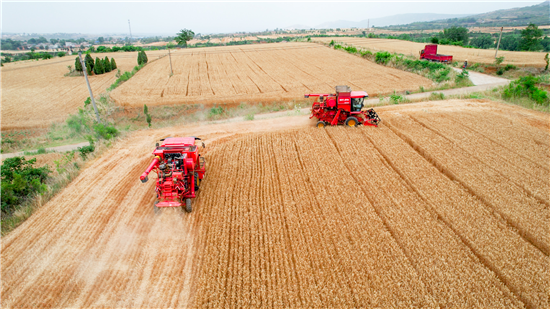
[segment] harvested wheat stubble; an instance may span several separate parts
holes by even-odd
[[[2,120],[2,130],[38,127],[48,127],[52,122],[63,121],[70,114],[76,112],[84,103],[89,94],[84,77],[67,77],[63,75],[69,72],[67,66],[71,65],[74,70],[75,55],[36,61],[7,63],[1,68],[2,78],[2,104],[1,108]],[[121,72],[130,71],[137,65],[137,53],[133,52],[123,53],[92,54],[92,58],[98,57],[102,59],[106,57],[114,58]],[[100,75],[93,75],[88,78],[94,95],[98,96],[116,80],[116,69],[114,71]],[[161,55],[160,51],[148,53],[151,60],[155,57]]]
[[[118,104],[131,106],[200,103],[217,103],[264,102],[302,98],[305,93],[333,92],[335,85],[346,84],[357,90],[366,90],[369,94],[388,93],[393,91],[416,90],[421,86],[431,86],[431,81],[418,75],[378,65],[372,62],[351,55],[340,53],[316,44],[300,43],[288,43],[188,49],[172,56],[173,75],[170,77],[170,66],[168,57],[149,65],[136,74],[132,79],[112,92],[111,96]]]
[[[384,51],[409,55],[419,58],[419,54],[426,44],[393,39],[355,38],[340,37],[338,38],[315,38],[314,40],[319,42],[328,43],[333,40],[338,43],[342,43],[366,49],[373,52]],[[438,54],[453,55],[453,61],[463,61],[467,60],[471,63],[482,63],[489,64],[494,63],[495,51],[490,49],[481,49],[465,48],[457,46],[442,45],[438,45]],[[508,51],[500,50],[497,55],[505,57],[503,64],[512,64],[518,66],[543,67],[546,65],[544,58],[546,53],[542,52],[528,52]]]

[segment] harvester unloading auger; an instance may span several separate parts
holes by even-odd
[[[174,138],[170,137],[160,141],[164,142],[159,146],[157,142],[156,149],[153,151],[154,159],[145,171],[140,177],[142,183],[148,182],[148,175],[151,171],[155,171],[158,176],[156,183],[156,191],[158,200],[154,206],[155,213],[159,211],[162,207],[180,207],[188,212],[192,211],[191,199],[196,197],[196,192],[199,188],[200,182],[203,178],[205,173],[205,159],[199,154],[195,141],[201,138],[193,137]],[[202,146],[204,149],[204,142]]]
[[[318,118],[317,127],[324,127],[327,125],[333,125],[343,124],[347,126],[356,126],[360,124],[377,127],[381,120],[377,114],[372,108],[365,111],[362,110],[364,105],[364,99],[368,97],[367,91],[351,91],[351,88],[347,86],[336,86],[336,94],[306,94],[304,98],[315,97],[319,97],[320,100],[313,102],[310,119],[314,117]]]

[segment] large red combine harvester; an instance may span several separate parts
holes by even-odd
[[[196,192],[199,188],[200,182],[203,178],[205,173],[205,159],[199,154],[195,141],[201,138],[193,137],[174,138],[170,137],[161,140],[161,146],[157,142],[156,149],[153,151],[154,159],[145,171],[140,177],[142,183],[148,182],[148,175],[151,171],[155,171],[158,176],[156,183],[156,192],[158,200],[154,205],[154,209],[157,214],[162,207],[180,207],[188,212],[192,212],[191,199],[196,197]],[[204,142],[202,146],[204,149]]]
[[[310,119],[314,117],[318,118],[317,127],[323,128],[327,125],[336,125],[343,124],[347,126],[351,126],[364,125],[377,127],[381,120],[377,114],[372,108],[363,112],[364,99],[368,97],[367,91],[351,91],[351,88],[347,86],[336,86],[336,94],[306,94],[304,98],[315,97],[319,97],[319,99],[313,103],[312,107]]]

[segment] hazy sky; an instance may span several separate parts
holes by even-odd
[[[23,33],[47,33],[124,34],[128,33],[128,19],[131,19],[132,34],[174,34],[183,28],[191,29],[196,33],[221,33],[245,31],[259,31],[267,29],[283,28],[298,24],[314,27],[326,21],[346,20],[355,21],[408,13],[476,14],[501,9],[534,5],[543,1],[516,1],[511,2],[501,1],[470,2],[442,1],[388,1],[324,2],[320,1],[300,2],[236,2],[232,1],[204,2],[161,1],[97,2],[48,2],[44,1],[24,2],[20,1],[14,2],[2,1],[1,31]]]

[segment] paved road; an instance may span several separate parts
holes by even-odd
[[[406,98],[410,100],[417,100],[429,97],[433,93],[442,93],[446,96],[465,94],[484,91],[489,89],[508,84],[510,80],[475,72],[469,71],[469,78],[475,86],[463,88],[418,93],[404,96]],[[299,110],[275,112],[276,113],[263,114],[255,115],[255,119],[262,119],[280,117],[294,115],[308,115],[310,112],[310,106]],[[47,148],[47,151],[65,152],[75,150],[81,147],[89,145],[88,141],[83,143]],[[379,98],[367,99],[364,106],[382,105]],[[220,123],[245,121],[244,117],[238,117],[230,119],[215,121],[210,123]],[[16,153],[12,153],[2,154],[2,159],[17,156],[23,156],[24,152],[18,152]],[[456,68],[452,69],[458,72],[462,71]]]

